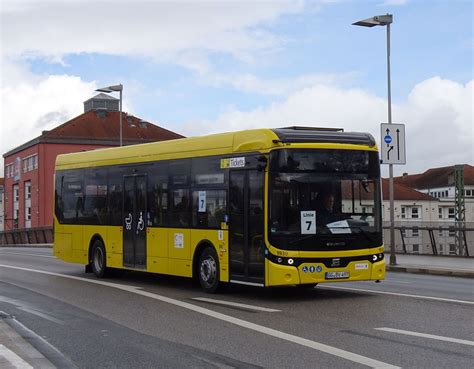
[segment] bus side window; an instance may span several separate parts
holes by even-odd
[[[227,207],[226,200],[226,190],[201,190],[199,191],[193,191],[193,226],[200,228],[211,228],[220,229],[222,221],[224,222]],[[205,193],[205,196],[200,198],[199,193]],[[199,204],[199,201],[205,201],[205,204]]]
[[[110,168],[108,172],[108,206],[109,224],[115,226],[122,226],[122,210],[123,184],[123,180],[124,170],[121,168]]]
[[[191,211],[189,197],[189,189],[177,189],[173,191],[173,198],[172,221],[172,226],[179,227],[189,227],[191,223]]]

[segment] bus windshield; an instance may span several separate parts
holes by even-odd
[[[272,245],[280,249],[308,251],[319,250],[343,250],[376,247],[382,245],[381,222],[380,176],[377,152],[338,150],[291,150],[285,149],[272,152],[270,160],[270,199],[269,240]]]

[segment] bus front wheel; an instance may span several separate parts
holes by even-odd
[[[203,290],[208,293],[212,293],[216,292],[219,286],[219,263],[217,255],[214,249],[215,248],[207,247],[202,253],[199,260],[198,276],[200,284]]]
[[[91,252],[91,258],[90,265],[91,263],[91,268],[95,276],[99,278],[104,278],[107,274],[106,257],[105,248],[103,244],[100,240],[96,240],[93,244]]]

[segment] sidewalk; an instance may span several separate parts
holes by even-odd
[[[57,368],[47,359],[24,338],[6,322],[11,318],[0,313],[0,367],[7,369],[19,368],[26,369],[34,368],[49,369]]]
[[[396,254],[396,265],[390,265],[390,253],[385,253],[386,270],[389,271],[439,275],[452,276],[470,278],[474,278],[474,258],[470,258],[450,256],[443,256],[404,254]]]

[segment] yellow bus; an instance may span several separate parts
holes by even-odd
[[[278,129],[257,129],[62,155],[57,157],[55,179],[54,255],[62,260],[85,265],[86,272],[92,272],[99,278],[106,276],[111,269],[123,269],[196,278],[206,292],[212,293],[227,282],[261,286],[296,285],[310,288],[319,283],[341,281],[382,280],[385,272],[382,235],[380,167],[377,147],[372,135],[325,128],[289,127]]]

